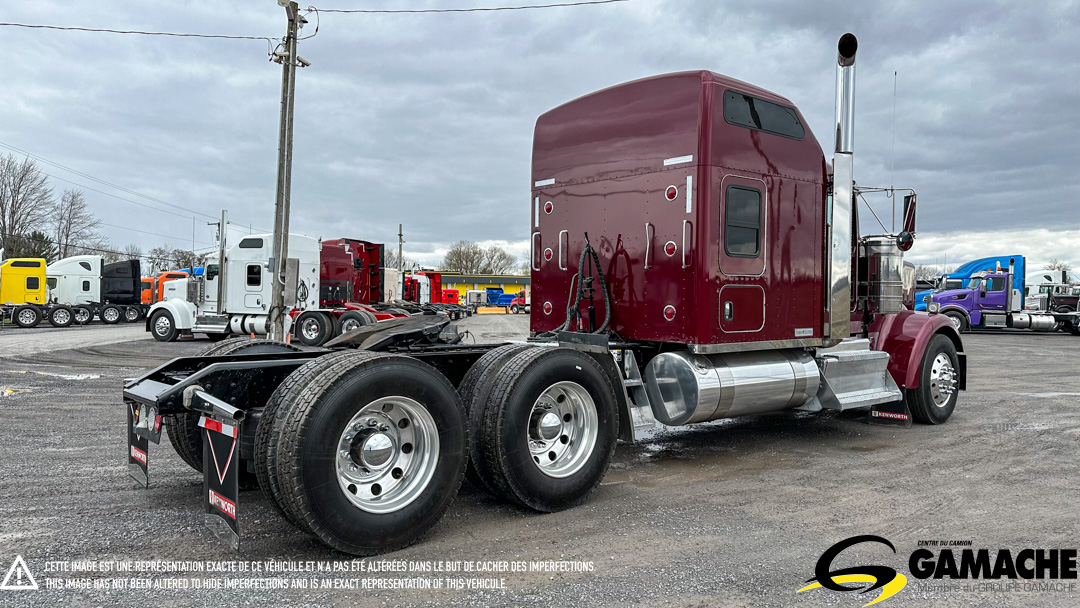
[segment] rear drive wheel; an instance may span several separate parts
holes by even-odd
[[[908,390],[906,394],[907,404],[916,422],[927,424],[941,424],[948,420],[954,410],[958,397],[959,371],[958,359],[955,346],[951,340],[944,335],[938,334],[932,337],[923,354],[920,369],[920,379],[919,386]]]
[[[116,324],[122,319],[122,311],[116,306],[110,305],[103,308],[100,313],[100,317],[103,322],[107,324]]]
[[[309,346],[320,346],[332,337],[333,323],[329,315],[325,313],[309,311],[301,314],[296,323],[296,334],[302,343]]]
[[[356,330],[370,323],[369,317],[360,313],[363,311],[348,311],[339,318],[340,331],[342,335]]]
[[[203,469],[203,431],[198,425],[200,414],[186,412],[163,418],[163,422],[172,445],[180,458],[192,468],[201,473]],[[266,340],[253,340],[245,337],[219,342],[202,352],[202,356],[217,356],[235,354],[267,354],[298,351],[293,346]],[[258,486],[257,475],[248,471],[245,462],[239,468],[239,483],[241,489],[252,489]]]
[[[955,311],[948,311],[944,313],[948,318],[948,319],[959,334],[967,331],[969,327],[968,321],[962,313]]]
[[[151,322],[151,332],[156,340],[163,342],[171,342],[177,339],[179,332],[175,325],[175,320],[169,311],[165,310],[159,310],[152,315]]]
[[[617,400],[614,387],[601,366],[588,355],[571,349],[532,348],[518,353],[498,371],[484,417],[481,451],[493,483],[514,502],[541,512],[552,512],[578,505],[600,484],[614,452],[618,433]]]
[[[451,383],[434,368],[412,357],[352,351],[341,358],[322,357],[312,362],[308,377],[284,390],[277,415],[282,417],[276,471],[284,505],[305,527],[332,548],[356,555],[371,555],[411,545],[443,516],[459,490],[466,463],[466,436],[464,411]]]
[[[139,320],[141,316],[140,310],[136,307],[128,307],[124,309],[124,318],[125,322],[131,323],[135,322]]]
[[[91,321],[93,314],[89,308],[80,306],[74,308],[74,321],[76,324],[83,325],[87,324]]]
[[[495,497],[507,498],[491,481],[481,450],[482,423],[486,405],[489,401],[495,378],[505,363],[515,355],[531,347],[524,344],[509,344],[490,350],[472,365],[458,387],[458,393],[465,407],[469,423],[469,451],[470,455],[466,477],[474,486],[486,490]]]
[[[16,308],[13,315],[13,319],[16,325],[25,328],[32,328],[37,326],[42,319],[41,311],[36,307],[28,305],[24,305]]]
[[[62,328],[71,326],[75,320],[75,313],[69,306],[59,306],[50,310],[48,317],[49,323],[54,327]]]

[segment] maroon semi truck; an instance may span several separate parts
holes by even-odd
[[[170,441],[181,456],[204,474],[206,519],[238,542],[238,485],[259,486],[286,520],[336,549],[363,556],[410,545],[442,517],[464,478],[502,499],[544,513],[579,505],[602,481],[618,440],[637,441],[662,428],[772,411],[866,410],[868,422],[943,424],[953,412],[966,375],[961,338],[944,317],[903,308],[902,251],[911,244],[915,205],[912,197],[901,234],[859,236],[853,190],[852,156],[855,37],[847,33],[838,45],[837,117],[828,134],[832,167],[798,109],[784,97],[711,72],[686,72],[626,83],[570,102],[541,116],[535,127],[532,175],[532,337],[524,343],[465,345],[445,315],[416,315],[363,328],[316,351],[298,352],[286,345],[254,340],[223,341],[202,356],[177,359],[126,384],[132,476],[147,484],[147,442],[160,440],[158,420],[170,416]]]

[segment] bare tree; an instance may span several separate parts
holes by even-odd
[[[174,249],[170,246],[166,244],[152,249],[147,254],[149,266],[149,272],[156,273],[172,269],[173,260],[175,255]]]
[[[54,241],[57,245],[58,253],[61,258],[69,257],[77,246],[96,237],[96,231],[102,220],[95,218],[88,208],[82,191],[67,189],[63,193],[59,201],[53,208],[51,215],[51,221]]]
[[[123,251],[123,255],[124,259],[129,260],[136,260],[142,258],[142,249],[137,245],[133,243],[126,245]]]
[[[915,276],[916,280],[934,280],[943,273],[943,269],[941,267],[933,265],[916,265]]]
[[[451,245],[440,267],[443,271],[467,274],[476,274],[482,272],[485,259],[485,252],[477,243],[461,240]]]
[[[398,263],[397,251],[386,247],[384,247],[384,268],[388,268],[395,269],[399,268]],[[407,256],[402,255],[402,268],[407,271],[414,266],[414,261]]]
[[[501,247],[494,245],[490,245],[484,252],[484,258],[481,272],[484,274],[506,274],[512,271],[516,264],[515,258]]]
[[[106,237],[96,234],[86,238],[82,239],[79,243],[71,248],[69,255],[98,255],[104,258],[105,263],[112,263],[122,260],[122,255]]]
[[[518,273],[527,275],[532,273],[532,252],[527,251],[522,254],[518,267]]]
[[[0,160],[0,248],[10,249],[14,243],[14,239],[35,229],[48,217],[52,204],[52,190],[48,186],[47,177],[29,157],[19,162],[13,155],[9,154]]]
[[[1051,260],[1043,265],[1043,269],[1054,271],[1072,271],[1072,265],[1070,262],[1058,260],[1057,258],[1052,258]]]
[[[206,253],[199,254],[187,250],[177,249],[173,251],[172,257],[173,263],[172,267],[176,269],[184,269],[193,270],[195,267],[204,266],[207,255]]]

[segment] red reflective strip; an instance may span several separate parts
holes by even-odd
[[[198,425],[203,428],[220,433],[229,437],[236,438],[237,436],[237,431],[236,427],[226,424],[217,421],[204,416],[200,418]]]

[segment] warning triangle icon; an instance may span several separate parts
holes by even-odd
[[[0,590],[38,590],[38,585],[22,557],[17,556],[0,585]]]

